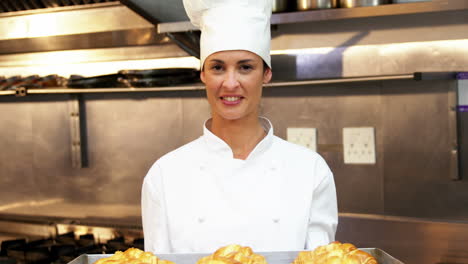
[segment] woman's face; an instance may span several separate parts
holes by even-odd
[[[258,110],[261,97],[263,84],[268,83],[271,79],[272,74],[269,68],[264,69],[263,62],[260,56],[248,51],[240,50],[231,50],[229,51],[222,51],[212,54],[206,58],[201,76],[201,80],[206,86],[207,97],[211,107],[213,117],[219,117],[228,120],[237,120],[254,116],[258,116]]]

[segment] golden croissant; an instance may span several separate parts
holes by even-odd
[[[157,257],[150,252],[146,252],[136,248],[129,248],[124,252],[120,251],[116,251],[115,254],[109,257],[100,259],[93,264],[176,264],[166,260],[162,260]]]
[[[368,253],[358,249],[352,244],[348,243],[341,243],[336,241],[327,245],[318,247],[312,251],[304,251],[300,252],[292,264],[378,264],[377,260],[373,256]]]
[[[234,244],[220,248],[211,255],[202,258],[197,261],[197,264],[267,264],[265,257],[254,253],[250,247],[243,247],[239,245]]]

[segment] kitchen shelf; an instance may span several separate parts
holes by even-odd
[[[7,91],[0,91],[0,95],[15,95],[16,93],[17,92],[13,90],[9,90]]]
[[[404,15],[439,12],[447,11],[466,10],[468,9],[468,1],[464,0],[433,0],[435,1],[411,3],[390,4],[368,7],[346,8],[325,9],[306,11],[301,11],[282,13],[276,13],[272,15],[271,24],[276,25],[283,24],[333,20],[370,17],[375,17],[399,15]],[[157,25],[158,33],[168,33],[192,31],[199,30],[188,21],[181,22],[161,23]]]
[[[19,94],[20,96],[46,94],[74,94],[97,93],[121,93],[144,92],[158,92],[191,91],[205,90],[205,86],[202,84],[195,84],[186,86],[164,87],[133,88],[65,88],[59,87],[55,88],[33,89],[18,88],[24,91],[19,93],[13,90],[9,91],[0,91],[0,95],[14,95]],[[329,79],[321,79],[297,81],[279,82],[273,82],[265,85],[266,88],[273,87],[301,86],[306,85],[328,84],[345,83],[369,81],[400,80],[415,80],[416,74],[404,74],[400,75],[372,76]]]

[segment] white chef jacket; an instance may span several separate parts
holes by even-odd
[[[165,155],[155,162],[144,179],[142,190],[142,215],[145,245],[145,250],[156,253],[211,253],[223,246],[233,243],[251,247],[255,251],[290,251],[308,249],[333,242],[338,221],[336,193],[332,172],[319,154],[304,147],[293,144],[274,136],[271,124],[266,118],[259,118],[267,133],[266,137],[255,147],[246,160],[234,159],[232,150],[226,143],[208,130],[205,123],[203,136]]]

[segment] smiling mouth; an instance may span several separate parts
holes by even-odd
[[[227,96],[225,97],[219,97],[223,100],[230,102],[235,102],[240,100],[244,98],[243,97]]]

